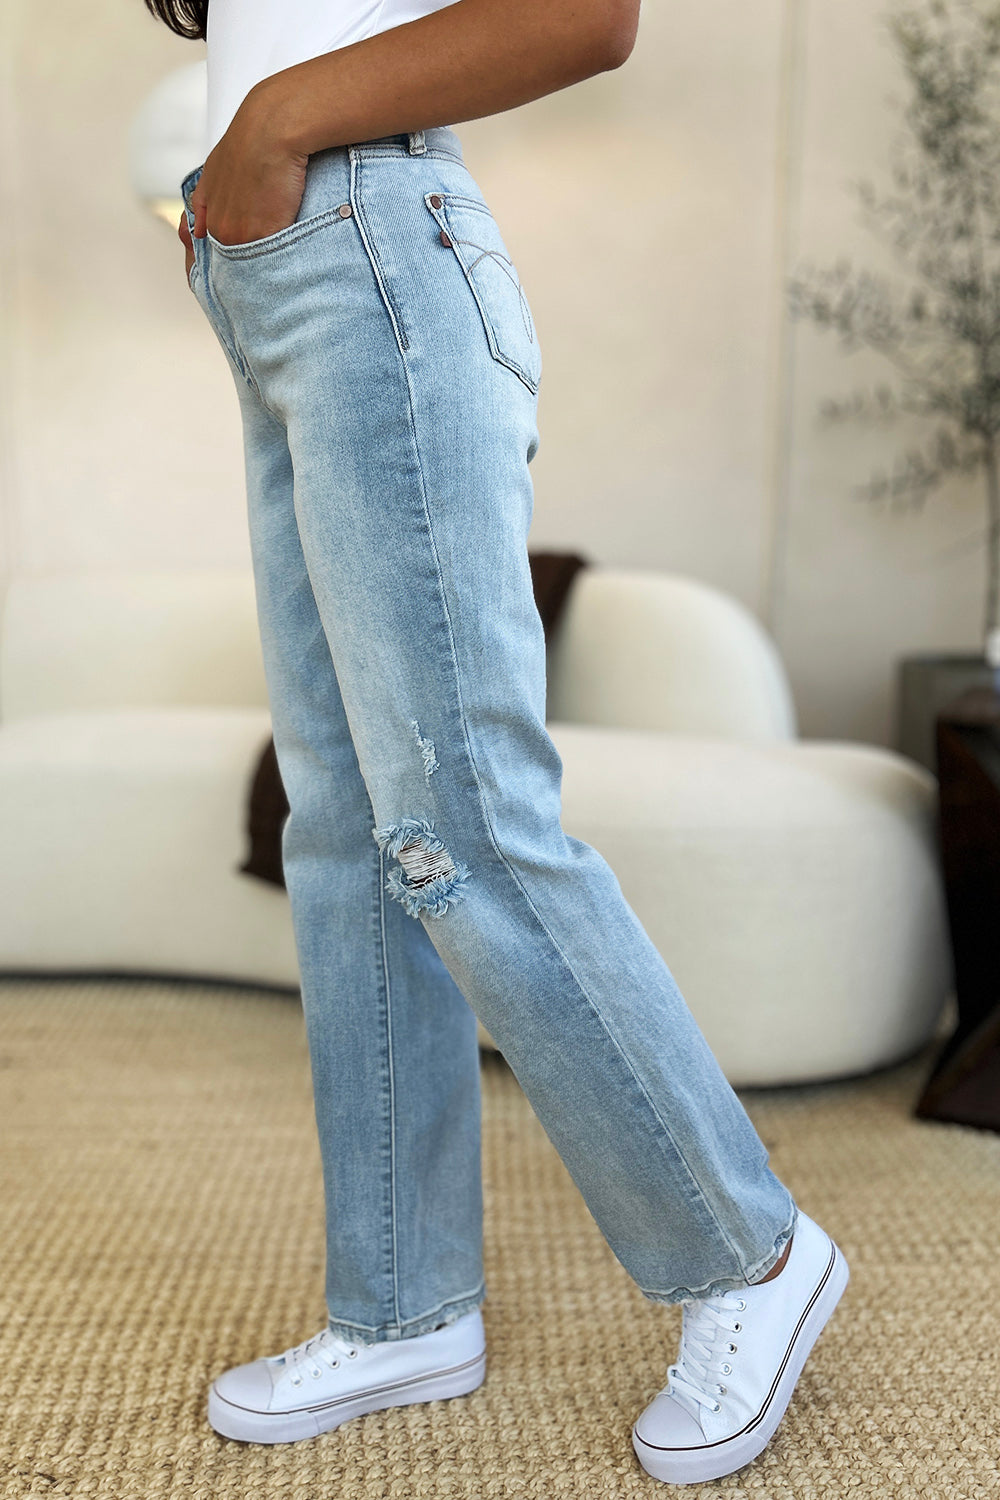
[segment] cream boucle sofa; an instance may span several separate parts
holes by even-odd
[[[858,743],[799,740],[787,678],[770,638],[744,606],[709,586],[680,576],[594,567],[578,575],[549,658],[550,732],[564,762],[563,827],[601,850],[670,969],[734,1086],[796,1082],[864,1071],[909,1055],[932,1035],[950,990],[951,972],[935,836],[936,782],[923,768],[891,751]],[[187,573],[20,576],[10,584],[0,617],[0,970],[181,974],[297,988],[297,962],[285,892],[241,873],[249,781],[270,726],[250,573],[194,571]]]

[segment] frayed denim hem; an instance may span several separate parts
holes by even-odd
[[[413,1337],[431,1331],[441,1325],[448,1325],[481,1305],[485,1297],[485,1284],[481,1283],[476,1291],[409,1320],[377,1328],[329,1318],[328,1326],[335,1335],[361,1347],[384,1341],[393,1341],[408,1337]]]
[[[750,1267],[743,1277],[719,1278],[698,1291],[681,1287],[669,1293],[657,1292],[640,1288],[642,1295],[651,1301],[672,1304],[690,1300],[697,1300],[739,1290],[763,1277],[779,1260],[785,1245],[795,1232],[799,1212],[796,1205],[790,1225],[778,1235],[772,1251],[754,1266]]]

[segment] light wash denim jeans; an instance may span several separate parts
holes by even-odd
[[[309,157],[304,195],[294,224],[245,245],[198,238],[190,284],[229,361],[242,408],[249,525],[258,614],[278,764],[290,804],[281,848],[297,948],[325,1188],[328,1316],[332,1330],[364,1343],[416,1335],[475,1308],[484,1298],[477,1015],[497,1043],[619,1261],[648,1299],[669,1302],[742,1286],[770,1270],[793,1231],[798,1210],[655,948],[602,856],[560,827],[561,761],[545,727],[545,647],[527,557],[541,357],[529,305],[496,223],[449,127],[323,150]],[[182,182],[188,221],[201,166]]]

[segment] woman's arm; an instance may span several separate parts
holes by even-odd
[[[639,15],[639,0],[457,0],[440,10],[279,72],[259,84],[262,105],[273,112],[275,125],[290,148],[311,153],[327,147],[389,134],[451,124],[508,110],[624,63],[633,48]]]
[[[510,109],[622,64],[632,51],[639,19],[639,0],[455,0],[440,10],[278,72],[251,88],[223,138],[211,152],[192,198],[196,238],[204,235],[209,213],[213,235],[227,244],[262,237],[293,221],[302,197],[308,155],[323,149],[385,135],[456,123]]]

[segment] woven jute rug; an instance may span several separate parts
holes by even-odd
[[[613,1256],[504,1062],[493,1056],[483,1062],[488,1368],[485,1384],[468,1397],[371,1414],[306,1443],[269,1447],[224,1441],[205,1422],[206,1385],[221,1368],[281,1350],[324,1324],[322,1187],[301,1007],[293,995],[216,985],[120,979],[8,978],[0,983],[0,1495],[9,1496],[309,1500],[441,1497],[599,1500],[681,1493],[644,1475],[629,1445],[632,1419],[665,1381],[680,1328],[680,1309],[645,1301]],[[938,1039],[916,1059],[864,1079],[740,1094],[771,1153],[771,1164],[804,1209],[834,1235],[847,1256],[853,1279],[808,1362],[781,1427],[764,1455],[734,1476],[683,1492],[789,1500],[849,1496],[973,1500],[1000,1492],[998,1394],[1000,1136],[959,1126],[917,1121],[910,1114]]]

